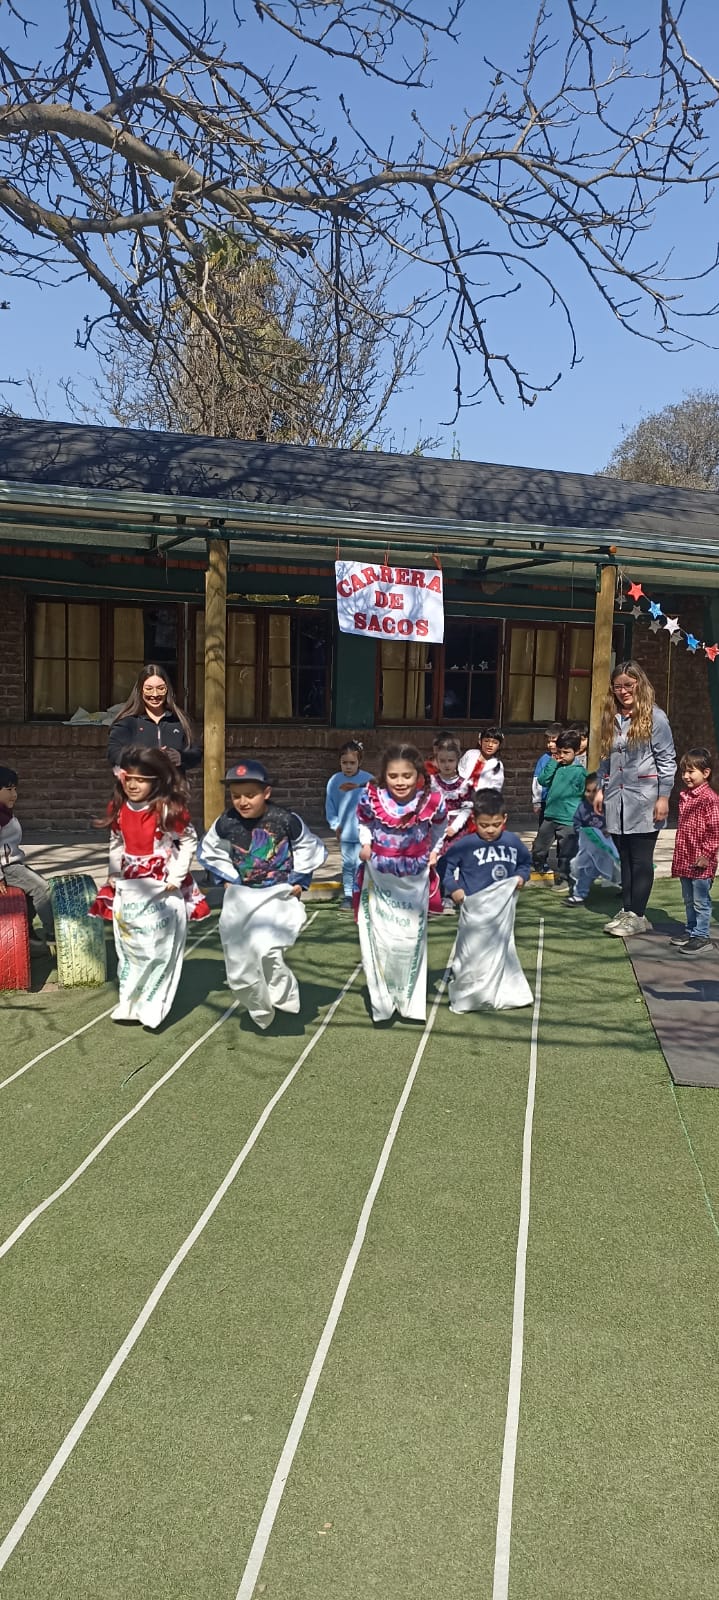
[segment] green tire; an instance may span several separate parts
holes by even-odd
[[[94,881],[87,875],[74,874],[51,879],[51,897],[55,927],[58,983],[64,987],[100,986],[105,983],[107,975],[105,929],[102,920],[89,917],[88,910],[97,893]]]

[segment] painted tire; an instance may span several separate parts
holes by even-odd
[[[106,946],[103,922],[89,917],[88,910],[96,896],[96,884],[88,875],[73,875],[51,879],[51,896],[55,927],[58,983],[65,987],[98,986],[106,982]]]
[[[29,990],[31,985],[29,939],[26,897],[20,889],[8,888],[6,894],[0,896],[0,991]]]

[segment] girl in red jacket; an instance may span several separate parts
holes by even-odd
[[[686,916],[686,927],[681,936],[671,940],[683,956],[694,957],[711,948],[711,887],[716,874],[719,851],[719,796],[711,789],[712,759],[706,748],[692,748],[681,758],[680,769],[685,788],[679,799],[679,817],[671,873],[680,878]]]

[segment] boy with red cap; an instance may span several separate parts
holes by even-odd
[[[252,759],[238,761],[226,774],[231,803],[204,836],[197,856],[205,868],[226,883],[219,928],[229,985],[257,1025],[264,1029],[273,1021],[276,1009],[299,1013],[300,998],[297,980],[284,961],[284,952],[293,945],[307,919],[301,900],[302,889],[309,887],[313,871],[324,862],[327,852],[321,842],[312,835],[298,815],[272,802],[272,779],[262,763]]]

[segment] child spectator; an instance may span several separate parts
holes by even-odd
[[[435,770],[432,779],[444,798],[447,814],[447,827],[441,849],[446,850],[451,840],[465,829],[472,815],[471,785],[468,779],[459,774],[459,763],[461,756],[461,747],[458,739],[453,734],[444,734],[439,737],[435,747]]]
[[[112,921],[118,964],[119,999],[110,1020],[156,1029],[169,1013],[180,980],[189,917],[209,917],[209,907],[194,885],[190,872],[197,837],[189,818],[187,786],[177,766],[163,750],[131,746],[123,751],[123,766],[115,769],[115,793],[108,807],[107,824],[110,829],[109,883],[98,893],[89,914]]]
[[[579,750],[577,754],[577,762],[586,768],[587,764],[587,755],[589,736],[589,728],[587,722],[573,722],[568,725],[567,731],[575,732],[579,735],[580,741]]]
[[[477,791],[473,803],[475,832],[453,842],[438,866],[445,890],[461,909],[449,997],[451,1011],[462,1012],[487,1006],[502,1009],[530,1004],[533,998],[517,956],[514,940],[516,892],[525,886],[531,871],[531,855],[517,834],[506,830],[507,812],[502,794],[490,788]]]
[[[0,895],[4,895],[9,887],[20,888],[26,897],[31,952],[47,954],[49,942],[54,942],[55,933],[49,886],[45,879],[26,865],[26,858],[22,846],[22,827],[15,813],[18,790],[18,776],[16,770],[0,765]],[[33,922],[36,914],[41,924],[43,937],[37,939],[33,933]]]
[[[198,853],[202,865],[227,883],[219,925],[228,984],[259,1028],[269,1027],[277,1009],[294,1014],[301,1010],[298,981],[284,961],[284,952],[294,944],[307,918],[300,901],[303,887],[309,886],[312,872],[327,856],[323,845],[309,831],[298,816],[272,802],[272,781],[263,763],[248,759],[231,767],[224,778],[230,789],[230,804],[205,835]],[[294,851],[302,845],[302,860],[295,862]]]
[[[563,730],[560,723],[556,722],[549,725],[545,731],[546,750],[540,755],[535,766],[532,782],[532,805],[535,815],[539,815],[541,822],[543,815],[543,810],[547,792],[541,779],[541,775],[549,762],[555,759],[556,753],[556,739]]]
[[[574,816],[574,827],[578,837],[578,848],[571,864],[572,890],[564,904],[574,907],[584,904],[592,883],[599,877],[609,880],[618,887],[621,881],[620,863],[617,849],[607,832],[604,816],[595,814],[594,801],[598,786],[597,773],[591,773],[586,776],[583,798]]]
[[[719,796],[711,789],[712,761],[709,751],[702,747],[688,750],[679,763],[684,787],[679,798],[679,815],[671,870],[672,876],[680,878],[686,916],[685,932],[679,937],[671,940],[683,956],[694,957],[711,948],[711,887],[716,874],[719,851]]]
[[[368,782],[372,781],[372,774],[360,768],[360,759],[363,747],[359,740],[349,740],[340,748],[339,757],[340,770],[331,777],[327,785],[326,793],[325,812],[328,825],[333,831],[341,846],[344,907],[351,909],[354,879],[359,860],[359,837],[356,813],[360,794]]]
[[[459,775],[468,780],[472,790],[476,790],[480,785],[481,777],[481,787],[495,789],[502,792],[504,784],[504,767],[498,755],[504,740],[504,735],[500,727],[490,727],[483,730],[480,735],[479,748],[471,749],[465,752],[459,763]]]
[[[574,818],[578,803],[584,795],[585,770],[576,763],[580,740],[578,733],[566,732],[558,734],[556,741],[556,758],[546,765],[542,773],[543,782],[548,791],[543,816],[531,851],[534,870],[542,874],[546,872],[549,849],[555,840],[557,848],[557,868],[553,888],[564,893],[570,886],[570,864],[577,850],[577,837],[574,827]]]
[[[360,834],[361,883],[358,921],[362,956],[374,1021],[388,1021],[395,1011],[414,1020],[426,1020],[427,928],[430,868],[436,866],[436,854],[446,829],[446,808],[441,793],[428,776],[421,755],[413,745],[396,744],[385,749],[379,781],[369,783],[360,798],[357,812]]]

